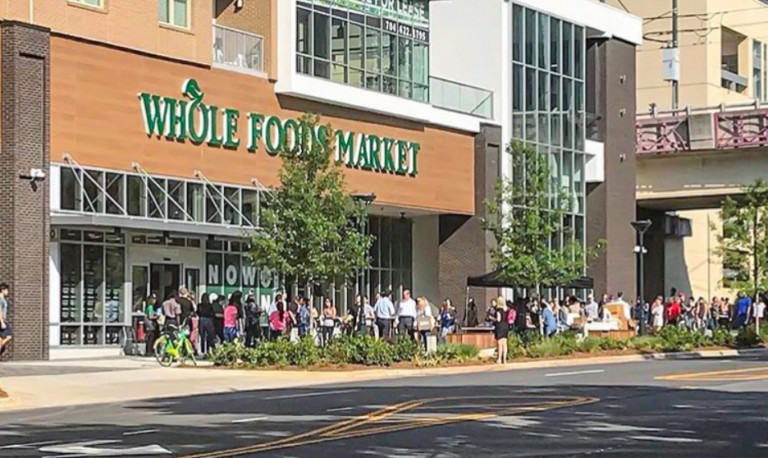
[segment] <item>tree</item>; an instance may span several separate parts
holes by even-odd
[[[297,138],[287,141],[280,154],[283,160],[279,174],[280,187],[269,194],[261,212],[261,231],[252,237],[251,259],[258,267],[268,268],[302,284],[330,281],[339,278],[349,278],[358,270],[369,266],[368,252],[373,238],[364,232],[364,223],[367,216],[365,203],[357,200],[347,191],[342,168],[333,159],[335,148],[335,136],[330,126],[319,125],[319,116],[305,115],[300,120]]]
[[[744,188],[744,194],[735,199],[728,196],[724,201],[720,214],[723,225],[722,231],[718,237],[719,246],[717,252],[723,259],[724,263],[735,275],[729,279],[724,278],[724,285],[744,292],[752,296],[768,290],[768,184],[759,178],[752,184]]]
[[[553,177],[548,156],[521,142],[514,141],[506,148],[512,159],[513,175],[512,180],[503,178],[496,183],[494,199],[485,200],[489,217],[484,220],[484,228],[494,236],[496,244],[491,251],[492,261],[496,269],[500,270],[500,278],[518,287],[537,290],[565,285],[581,276],[588,260],[597,255],[603,242],[588,250],[571,237],[573,229],[564,224],[564,218],[570,211],[574,202],[569,193],[558,184],[559,177]],[[560,233],[566,241],[561,248],[557,246]]]

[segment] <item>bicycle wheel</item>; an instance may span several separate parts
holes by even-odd
[[[196,359],[194,355],[194,351],[191,344],[191,341],[185,338],[183,346],[183,355],[181,359],[182,363],[188,359],[192,362],[192,365],[196,366],[197,364]]]
[[[164,367],[170,367],[173,361],[173,358],[171,354],[168,350],[168,337],[164,335],[157,339],[154,345],[154,351],[155,357],[159,364]]]

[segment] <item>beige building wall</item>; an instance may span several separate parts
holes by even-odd
[[[665,243],[665,270],[664,287],[667,292],[673,287],[690,295],[710,299],[714,296],[723,297],[733,297],[736,292],[722,287],[723,271],[722,259],[718,254],[719,243],[717,238],[722,229],[719,210],[709,209],[702,210],[689,210],[675,212],[679,216],[691,220],[693,236],[684,238],[666,238]]]
[[[190,0],[190,24],[188,28],[182,28],[160,23],[158,0],[102,0],[102,7],[89,7],[71,0],[0,0],[0,19],[21,21],[51,28],[54,32],[125,47],[163,56],[205,64],[210,64],[212,59],[212,29],[213,7],[212,0]]]
[[[681,73],[680,77],[679,106],[705,107],[718,105],[722,103],[741,103],[753,100],[752,55],[753,39],[767,44],[768,5],[757,0],[679,0],[679,36]],[[651,103],[656,103],[659,109],[671,109],[672,94],[671,83],[663,80],[662,49],[670,44],[672,39],[671,0],[606,0],[606,3],[644,18],[644,44],[638,48],[637,73],[637,105],[640,112],[646,111]],[[739,74],[748,79],[748,86],[741,92],[721,88],[721,54],[723,39],[723,27],[744,36],[738,48],[739,64]]]

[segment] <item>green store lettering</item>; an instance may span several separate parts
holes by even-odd
[[[419,143],[367,134],[339,130],[330,134],[326,126],[317,126],[313,129],[308,129],[304,122],[294,119],[282,119],[275,116],[250,111],[242,116],[240,110],[205,104],[203,100],[205,95],[195,79],[187,79],[182,86],[182,94],[187,100],[147,93],[138,94],[146,134],[150,137],[164,138],[169,141],[184,142],[236,150],[241,146],[238,128],[241,118],[245,118],[247,139],[245,143],[247,150],[253,154],[261,150],[274,157],[287,150],[298,154],[302,144],[326,144],[333,138],[335,142],[335,160],[349,168],[389,174],[415,177],[418,173],[418,156],[421,148]]]

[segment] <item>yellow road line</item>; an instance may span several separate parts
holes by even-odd
[[[675,374],[655,377],[656,380],[678,381],[685,380],[706,380],[706,377],[730,376],[734,376],[738,377],[742,374],[765,371],[768,372],[768,365],[756,368],[727,370],[703,372],[698,372]],[[715,380],[727,380],[727,378],[719,378]]]
[[[499,412],[471,413],[429,418],[405,419],[395,424],[354,430],[356,428],[381,421],[394,415],[421,407],[425,404],[445,400],[467,398],[437,398],[420,401],[410,401],[386,407],[375,412],[357,417],[287,438],[261,444],[214,452],[189,455],[188,458],[222,458],[264,452],[277,449],[289,448],[345,439],[400,431],[419,428],[444,425],[454,423],[487,419],[499,416],[503,414],[517,414],[527,412],[544,411],[597,402],[600,399],[581,397],[568,399],[564,397],[557,397],[563,400],[534,405],[508,408]],[[477,399],[488,399],[478,395]]]

